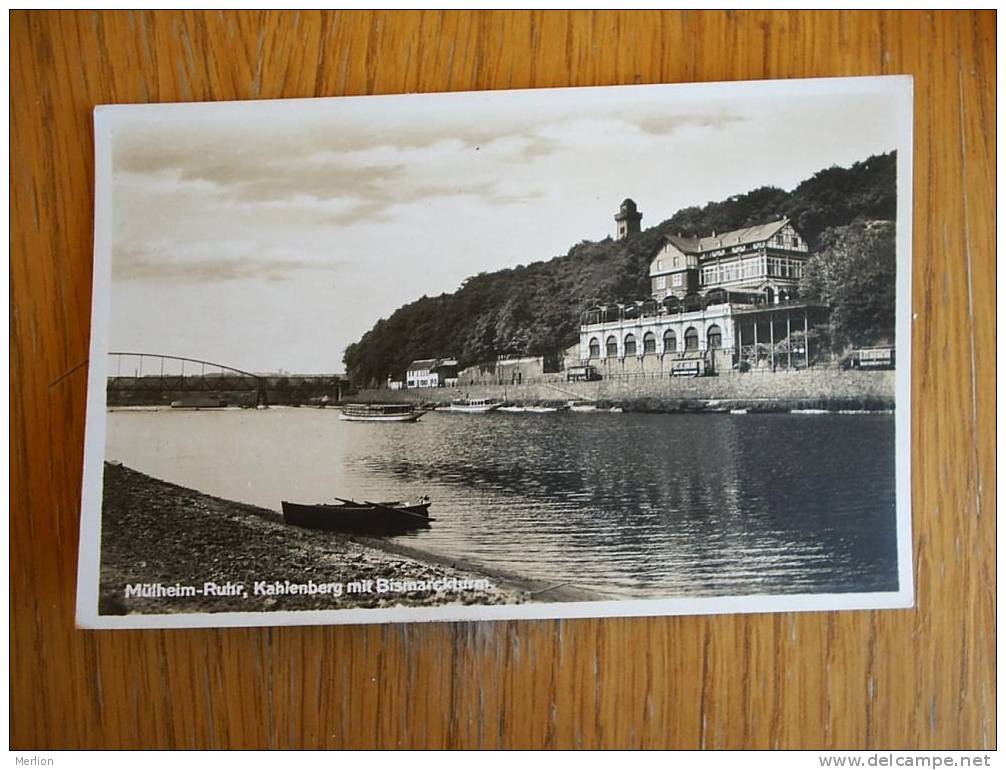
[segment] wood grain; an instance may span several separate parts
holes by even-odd
[[[967,748],[995,746],[995,436],[995,217],[995,12],[783,12],[311,12],[13,12],[10,17],[11,199],[11,747],[646,747]],[[86,632],[73,629],[73,612],[90,306],[93,182],[91,109],[101,103],[207,100],[898,73],[914,74],[916,104],[913,398],[914,535],[918,601],[916,610],[725,617],[152,632]]]

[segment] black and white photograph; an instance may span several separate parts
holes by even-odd
[[[905,76],[98,107],[95,116],[95,274],[78,589],[78,625],[99,628],[273,625],[694,614],[908,607],[913,604],[909,468],[912,80]]]

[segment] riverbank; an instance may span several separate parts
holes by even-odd
[[[109,615],[226,612],[439,606],[450,604],[510,604],[528,601],[553,601],[591,598],[560,587],[547,586],[515,575],[433,555],[411,547],[375,538],[360,538],[287,526],[277,512],[208,495],[162,481],[121,465],[105,463],[102,522],[100,613]]]
[[[618,407],[628,412],[666,413],[690,413],[742,411],[752,413],[782,413],[794,411],[853,412],[891,412],[895,407],[895,371],[843,371],[829,368],[769,373],[735,373],[696,378],[674,378],[649,374],[627,375],[589,382],[567,382],[560,378],[518,384],[472,385],[449,388],[360,390],[352,399],[363,402],[407,402],[420,404],[445,405],[456,398],[490,399],[523,406],[540,405],[557,406],[573,400],[595,403],[600,408]]]

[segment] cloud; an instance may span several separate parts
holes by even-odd
[[[474,197],[485,203],[505,205],[515,199],[511,191],[502,191],[507,175],[498,168],[515,157],[525,162],[550,152],[551,141],[543,137],[515,137],[469,146],[456,139],[442,139],[424,147],[382,145],[351,151],[305,147],[293,137],[283,152],[238,143],[228,148],[209,141],[184,147],[179,143],[153,144],[149,152],[140,152],[134,143],[116,156],[117,186],[159,200],[168,207],[172,198],[202,196],[211,204],[238,214],[241,210],[286,216],[289,221],[342,225],[386,221],[395,206],[460,197]],[[518,199],[526,200],[536,193],[528,187]]]
[[[470,95],[472,102],[439,103],[444,109],[364,110],[354,117],[347,104],[314,103],[311,110],[298,110],[290,104],[236,115],[205,106],[183,120],[165,112],[166,119],[132,125],[115,136],[114,155],[116,209],[115,270],[117,279],[182,282],[258,280],[275,282],[306,271],[326,271],[337,268],[324,258],[347,241],[345,228],[361,227],[357,232],[365,239],[374,237],[366,226],[394,224],[399,218],[429,222],[432,232],[436,215],[467,217],[492,207],[514,207],[558,198],[563,185],[601,185],[619,178],[618,156],[638,164],[638,159],[666,157],[670,135],[692,128],[717,130],[747,118],[727,112],[686,113],[667,104],[628,102],[616,108],[585,104],[552,104],[555,94],[539,94],[537,107],[493,108],[497,103],[483,94]],[[598,173],[601,168],[610,169],[613,180]],[[529,216],[515,207],[512,216]]]
[[[736,124],[748,120],[744,115],[727,113],[689,114],[685,115],[669,113],[664,114],[656,113],[639,113],[632,115],[627,115],[622,118],[643,133],[659,137],[665,137],[683,130],[693,128],[700,128],[720,130],[732,127]]]
[[[292,278],[294,274],[309,271],[324,273],[339,272],[346,264],[338,260],[322,261],[298,257],[274,248],[264,248],[252,242],[233,241],[195,242],[170,242],[160,241],[153,243],[133,243],[117,247],[113,259],[114,279],[124,281],[139,280],[178,283],[212,283],[253,279],[275,282]]]

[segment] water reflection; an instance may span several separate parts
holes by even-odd
[[[331,410],[286,409],[261,412],[121,412],[110,414],[108,455],[152,475],[226,497],[278,509],[281,498],[317,502],[337,495],[370,499],[430,494],[437,523],[432,529],[402,537],[427,550],[470,559],[543,579],[636,597],[895,590],[897,586],[894,498],[894,421],[892,416],[772,415],[497,414],[480,416],[432,413],[415,424],[371,425],[339,422]]]

